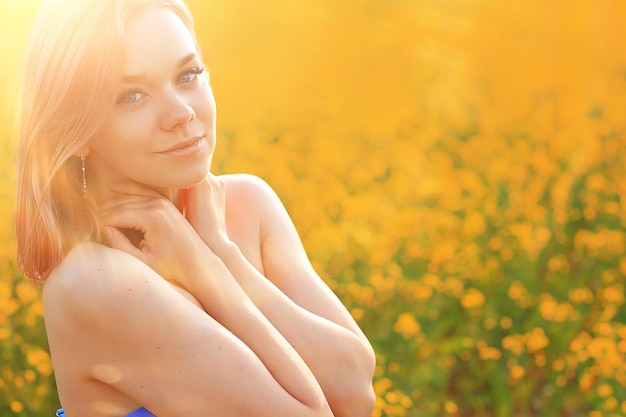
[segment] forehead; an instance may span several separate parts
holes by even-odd
[[[151,6],[141,11],[129,20],[123,39],[123,67],[124,73],[145,72],[151,68],[160,68],[166,66],[171,62],[177,63],[182,57],[192,53],[197,53],[193,35],[177,14],[165,7]]]

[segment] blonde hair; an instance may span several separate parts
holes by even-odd
[[[125,23],[144,8],[155,5],[169,8],[177,14],[195,37],[191,14],[182,0],[47,0],[40,9],[35,21],[26,54],[24,77],[19,114],[19,143],[17,177],[17,201],[16,228],[19,266],[32,281],[44,281],[50,273],[61,261],[69,249],[79,241],[100,241],[100,226],[91,201],[84,199],[80,152],[100,128],[113,105],[121,77],[123,39]]]

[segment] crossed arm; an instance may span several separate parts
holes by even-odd
[[[152,194],[130,189],[122,205],[118,203],[103,214],[104,223],[118,227],[139,227],[147,238],[137,249],[114,229],[110,230],[112,249],[97,245],[82,245],[71,253],[56,274],[65,278],[50,281],[45,302],[51,315],[62,316],[71,324],[71,329],[56,328],[50,343],[55,357],[53,341],[73,336],[90,353],[75,366],[90,377],[113,387],[160,416],[181,415],[196,416],[369,416],[373,406],[371,379],[374,365],[371,347],[346,310],[310,267],[293,226],[278,199],[268,187],[251,178],[229,178],[228,192],[247,194],[258,207],[264,276],[243,255],[239,247],[228,238],[225,225],[223,183],[214,179],[190,191],[186,218],[178,217],[170,203]],[[206,313],[181,296],[166,280],[184,288],[199,301]],[[71,294],[64,304],[58,302],[55,294]]]
[[[269,280],[250,264],[236,245],[222,240],[214,244],[208,237],[209,245],[216,248],[216,252],[251,299],[305,361],[317,379],[336,416],[370,415],[374,399],[371,382],[375,364],[372,348],[361,330],[341,303],[312,268],[296,231],[285,209],[271,188],[257,178],[248,176],[237,176],[228,180],[239,182],[232,192],[245,193],[248,197],[236,198],[238,201],[245,198],[253,200],[260,217],[263,265]]]

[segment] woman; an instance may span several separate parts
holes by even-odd
[[[42,283],[46,327],[61,402],[68,417],[146,416],[370,416],[374,399],[371,383],[375,359],[369,342],[338,300],[312,269],[293,225],[279,199],[267,184],[249,175],[214,176],[209,172],[215,143],[215,102],[187,8],[180,0],[52,0],[45,3],[36,19],[27,57],[21,113],[17,227],[20,265],[29,277]]]

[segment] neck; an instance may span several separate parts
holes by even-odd
[[[126,180],[122,176],[110,175],[108,176],[100,176],[96,178],[88,178],[87,185],[87,194],[97,208],[98,207],[107,202],[114,200],[123,196],[124,194],[114,191],[111,187],[111,183],[115,181],[121,181]],[[182,212],[183,203],[181,190],[173,188],[157,187],[150,187],[165,198],[174,203],[177,208]]]

